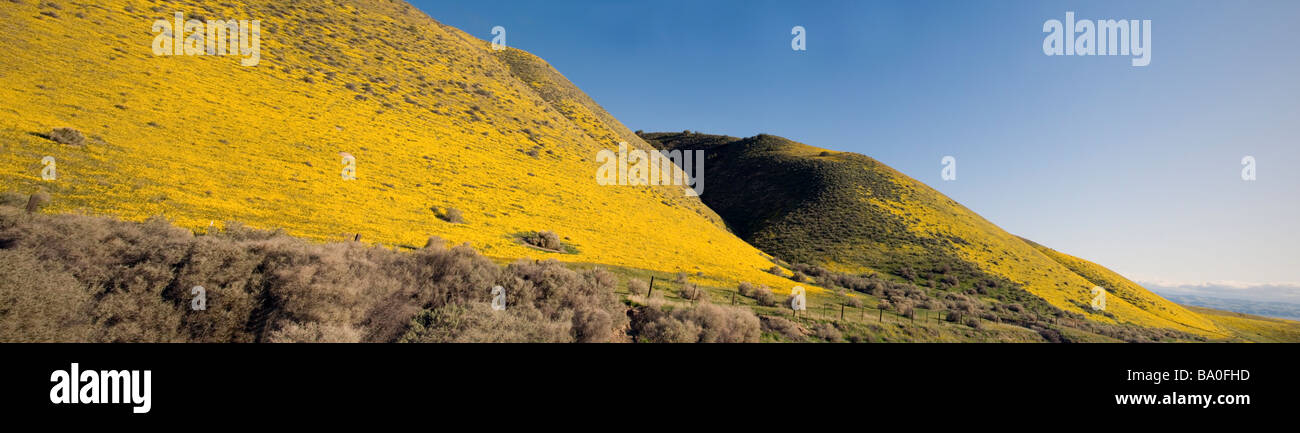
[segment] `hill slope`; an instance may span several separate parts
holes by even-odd
[[[1267,317],[1193,306],[1187,306],[1188,309],[1214,322],[1223,328],[1233,331],[1236,335],[1233,341],[1272,342],[1295,342],[1300,341],[1300,322],[1289,320]]]
[[[767,252],[791,262],[812,264],[847,273],[874,272],[898,276],[943,291],[972,293],[983,289],[986,301],[995,302],[1009,290],[1025,290],[1059,309],[1083,315],[1093,321],[1173,329],[1221,339],[1229,333],[1211,321],[1159,297],[1099,266],[1031,244],[1007,232],[931,188],[871,158],[859,154],[833,152],[769,135],[746,138],[684,133],[655,133],[642,136],[654,145],[677,149],[706,149],[710,192],[702,198],[743,238]],[[1088,309],[1093,285],[1104,287],[1110,292],[1105,313]]]
[[[468,242],[485,254],[497,258],[537,257],[675,272],[701,272],[721,286],[743,279],[787,290],[793,283],[760,271],[772,263],[757,250],[725,230],[720,219],[697,199],[685,197],[679,188],[597,186],[595,152],[636,137],[545,63],[521,51],[493,52],[487,42],[440,24],[402,1],[301,1],[235,0],[223,2],[119,0],[87,3],[57,1],[8,3],[0,11],[0,23],[17,30],[0,35],[0,49],[11,54],[0,70],[0,190],[29,193],[42,187],[54,196],[50,211],[109,215],[139,221],[158,214],[198,232],[223,221],[239,221],[258,228],[283,228],[290,234],[322,242],[360,237],[367,242],[418,248],[433,234],[457,243]],[[153,55],[151,24],[178,11],[206,19],[260,19],[262,61],[255,67],[242,67],[238,57]],[[520,245],[517,233],[554,230],[577,254],[550,253]],[[53,128],[72,127],[89,137],[85,145],[70,146],[47,139]],[[356,156],[357,181],[342,181],[340,151]],[[41,181],[41,159],[47,155],[57,159],[57,181]],[[437,218],[450,207],[463,212],[465,223],[457,225]]]
[[[320,242],[352,239],[416,250],[430,235],[467,243],[496,260],[529,257],[665,272],[699,273],[696,282],[732,290],[739,280],[769,286],[781,294],[800,283],[764,272],[773,262],[753,244],[793,262],[820,264],[843,273],[880,272],[950,292],[977,293],[992,303],[1022,301],[1021,291],[1093,320],[1170,328],[1218,338],[1227,332],[1213,322],[1124,284],[1128,281],[1016,238],[933,190],[869,158],[828,151],[765,135],[748,139],[702,135],[660,134],[643,141],[544,61],[520,50],[493,51],[487,42],[437,22],[404,2],[348,0],[291,1],[239,0],[209,4],[193,1],[116,0],[92,3],[15,1],[0,9],[0,21],[17,30],[0,35],[0,47],[11,56],[0,68],[0,192],[48,191],[54,197],[48,212],[105,215],[137,221],[160,215],[196,233],[232,220]],[[594,179],[597,150],[614,148],[620,140],[634,147],[708,148],[709,185],[706,204],[674,187],[599,186]],[[151,24],[178,11],[190,18],[261,20],[261,61],[256,67],[242,67],[238,57],[153,55]],[[542,251],[519,243],[519,234],[539,230],[556,231],[572,253]],[[1085,309],[1094,282],[1116,293],[1107,314]],[[67,127],[86,134],[84,144],[60,144],[51,131]],[[343,181],[340,151],[356,156],[356,181]],[[57,160],[57,181],[41,180],[43,157]],[[463,223],[444,218],[452,208],[464,213]],[[820,304],[845,301],[845,296],[827,294]],[[885,300],[895,288],[867,300]]]

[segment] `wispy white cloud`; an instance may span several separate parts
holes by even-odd
[[[1268,302],[1300,303],[1300,283],[1286,282],[1257,283],[1233,281],[1199,282],[1156,281],[1136,281],[1142,286],[1154,292],[1164,295],[1191,295]]]

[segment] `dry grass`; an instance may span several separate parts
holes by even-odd
[[[638,308],[633,311],[632,332],[637,341],[663,343],[726,343],[755,342],[759,341],[761,330],[759,319],[749,309],[720,306],[705,302],[690,308],[680,308],[669,311],[652,306]]]

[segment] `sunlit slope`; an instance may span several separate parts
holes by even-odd
[[[579,103],[556,106],[540,95],[538,87],[517,78],[486,42],[440,24],[402,1],[274,1],[172,2],[133,0],[82,2],[7,2],[0,10],[0,20],[9,30],[0,36],[0,50],[8,54],[0,69],[0,189],[28,193],[44,187],[54,197],[49,212],[87,212],[140,220],[159,214],[196,231],[231,220],[321,241],[362,237],[362,241],[419,248],[431,234],[473,245],[489,256],[551,258],[667,271],[702,272],[710,278],[752,281],[787,290],[792,283],[759,271],[772,265],[759,251],[721,228],[717,218],[696,199],[682,198],[680,188],[597,186],[595,152],[627,128]],[[237,56],[153,56],[151,24],[177,11],[210,19],[260,19],[262,61],[255,67],[242,67]],[[549,253],[519,245],[512,235],[533,230],[553,230],[578,250],[577,254]],[[62,145],[40,136],[58,127],[73,127],[89,137],[85,146]],[[340,151],[356,156],[357,181],[342,181]],[[40,180],[41,160],[46,155],[57,159],[57,181]],[[438,219],[433,208],[462,210],[466,223],[457,225]]]
[[[1107,289],[1109,297],[1107,301],[1108,306],[1117,298],[1122,299],[1129,304],[1169,320],[1208,330],[1217,329],[1214,322],[1147,290],[1119,274],[1092,262],[1059,252],[1026,239],[1020,239],[1035,248],[1040,252],[1095,285]]]
[[[1300,322],[1289,320],[1246,314],[1193,306],[1186,306],[1187,309],[1201,316],[1234,333],[1232,340],[1241,341],[1239,340],[1258,342],[1295,342],[1300,341]]]
[[[510,68],[512,73],[531,88],[540,96],[569,117],[580,118],[591,118],[590,122],[597,123],[587,132],[598,135],[594,138],[604,142],[616,143],[622,141],[639,146],[644,146],[645,142],[617,120],[566,78],[542,59],[524,51],[513,48],[492,51]]]
[[[1094,283],[933,189],[867,156],[829,151],[769,135],[741,138],[699,134],[653,133],[642,137],[663,147],[687,149],[710,149],[707,167],[709,191],[703,198],[740,236],[765,251],[788,261],[815,264],[851,272],[876,272],[904,276],[941,268],[966,269],[955,285],[933,281],[918,281],[929,286],[964,291],[971,287],[966,279],[1007,281],[1063,310],[1079,313],[1094,321],[1176,329],[1213,337],[1225,335],[1226,331],[1174,304],[1140,289],[1121,285],[1102,313],[1088,308]]]
[[[509,67],[512,74],[540,96],[565,117],[582,128],[584,132],[604,148],[616,151],[619,143],[626,143],[630,149],[653,150],[647,143],[607,112],[598,104],[561,74],[542,59],[524,51],[512,48],[491,51]],[[676,206],[685,206],[720,227],[726,228],[721,219],[697,197],[690,197],[684,194],[683,187],[655,187],[643,191],[658,193],[658,199]]]

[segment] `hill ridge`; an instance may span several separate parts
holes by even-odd
[[[913,279],[912,275],[939,267],[958,268],[956,277],[948,272],[934,273],[956,284],[932,280],[922,282],[949,291],[972,291],[963,279],[1003,279],[1061,309],[1102,323],[1123,323],[1172,329],[1221,338],[1228,333],[1208,320],[1094,264],[1072,261],[1013,235],[945,195],[868,156],[823,149],[768,134],[742,138],[695,133],[645,133],[645,140],[669,148],[712,148],[710,182],[715,195],[704,196],[705,202],[727,221],[738,235],[767,252],[788,261],[812,264],[847,272],[876,272]],[[1110,292],[1106,312],[1090,309],[1093,282]]]

